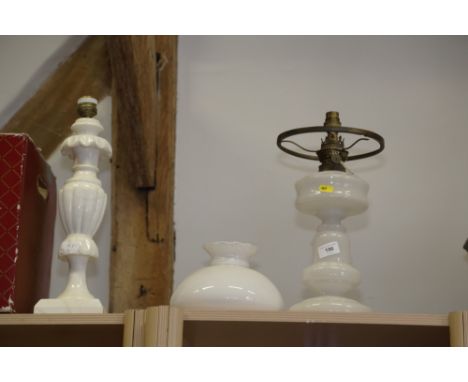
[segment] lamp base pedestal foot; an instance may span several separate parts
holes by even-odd
[[[292,306],[289,310],[292,311],[306,311],[329,312],[370,312],[371,309],[355,300],[348,298],[336,296],[320,296],[307,299],[303,301]]]
[[[51,314],[60,313],[97,313],[95,314],[103,313],[103,307],[99,299],[94,298],[92,299],[66,298],[56,298],[54,299],[42,299],[35,305],[34,309],[34,313],[42,314],[53,313]]]

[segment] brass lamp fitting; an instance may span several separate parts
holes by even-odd
[[[85,118],[92,118],[96,116],[97,114],[97,100],[94,98],[90,96],[83,96],[78,100],[77,105],[77,112],[80,117]]]
[[[357,160],[373,156],[383,151],[385,145],[383,137],[378,134],[371,131],[358,128],[348,127],[342,126],[340,120],[338,111],[330,111],[326,113],[326,118],[323,126],[318,126],[298,128],[286,131],[278,135],[277,142],[277,146],[283,151],[294,156],[306,159],[320,161],[319,171],[346,171],[343,162],[353,160]],[[327,133],[326,138],[321,140],[321,146],[319,150],[308,149],[288,138],[298,135],[325,132]],[[371,139],[379,144],[378,148],[361,154],[353,155],[348,155],[348,150],[361,141]],[[363,136],[347,147],[344,146],[344,138],[338,133],[355,134],[353,135]],[[285,143],[291,144],[302,150],[302,152],[298,151],[286,146]],[[309,154],[314,153],[318,155]]]

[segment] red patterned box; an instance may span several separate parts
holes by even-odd
[[[28,135],[22,134],[0,134],[0,312],[31,313],[36,302],[41,298],[47,298],[49,290],[54,226],[56,210],[56,189],[55,178],[50,168]]]

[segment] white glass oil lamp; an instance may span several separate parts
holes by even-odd
[[[90,97],[83,97],[78,100],[78,111],[79,117],[71,127],[73,134],[64,141],[61,148],[62,154],[68,156],[74,161],[73,168],[73,176],[67,180],[59,193],[59,213],[67,235],[66,239],[60,245],[59,258],[69,262],[69,279],[64,291],[57,298],[45,299],[40,300],[35,306],[34,313],[103,313],[103,307],[99,299],[95,298],[88,290],[86,279],[86,273],[87,263],[90,258],[98,258],[99,252],[93,237],[102,221],[107,203],[107,197],[97,176],[100,153],[110,157],[112,152],[111,146],[105,139],[98,136],[103,130],[101,123],[95,117],[97,113],[97,100]]]
[[[360,272],[351,265],[349,238],[342,224],[343,219],[363,212],[368,208],[367,195],[369,188],[367,183],[344,167],[343,161],[360,159],[375,155],[384,149],[384,140],[380,135],[366,130],[341,126],[338,112],[328,112],[323,126],[294,129],[280,134],[277,142],[280,149],[292,155],[307,159],[320,161],[319,171],[296,182],[296,208],[303,213],[317,216],[321,221],[312,244],[313,248],[313,263],[303,271],[303,279],[307,286],[317,296],[305,300],[292,306],[289,310],[298,311],[356,312],[370,311],[370,308],[345,296],[360,284]],[[286,138],[297,135],[317,132],[326,132],[327,136],[322,142],[320,150],[310,150]],[[361,140],[366,140],[370,138],[379,143],[379,148],[363,154],[348,156],[348,149]],[[344,140],[339,133],[346,133],[365,136],[348,147],[344,148]],[[297,152],[288,147],[292,144],[309,153]],[[313,151],[317,156],[309,154]]]

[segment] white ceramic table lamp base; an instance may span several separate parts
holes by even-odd
[[[307,299],[292,306],[289,310],[298,311],[358,312],[371,311],[368,307],[354,300],[343,296],[359,285],[360,279],[360,272],[351,266],[349,239],[341,222],[344,218],[364,212],[368,206],[367,200],[368,184],[363,180],[349,172],[333,171],[323,171],[304,178],[296,183],[297,197],[296,206],[299,211],[319,217],[322,221],[313,242],[313,264],[305,269],[303,275],[304,282],[313,292],[319,296]]]
[[[62,145],[61,153],[74,160],[73,171],[73,176],[67,180],[59,193],[59,211],[62,222],[68,235],[60,246],[59,257],[63,260],[68,260],[69,266],[69,276],[68,283],[64,291],[56,298],[40,300],[35,306],[34,313],[103,313],[103,307],[100,301],[89,292],[86,280],[86,266],[89,258],[97,258],[99,254],[97,246],[92,238],[100,225],[106,208],[107,196],[101,186],[101,181],[97,178],[99,157],[102,152],[110,158],[112,152],[111,147],[106,140],[97,135],[104,130],[99,121],[95,118],[97,101],[89,97],[82,97],[78,102],[78,111],[80,116],[71,127],[73,135],[66,139]]]
[[[385,144],[383,137],[369,130],[342,126],[338,111],[328,111],[323,125],[293,129],[280,134],[277,139],[277,144],[280,149],[289,154],[301,158],[320,161],[319,172],[304,178],[296,183],[297,196],[296,206],[299,211],[318,217],[322,222],[313,242],[313,264],[305,269],[303,273],[304,282],[317,296],[293,305],[290,309],[296,311],[359,312],[370,311],[368,307],[352,299],[344,296],[360,284],[360,272],[351,266],[349,239],[341,223],[344,218],[364,212],[368,208],[367,195],[369,188],[367,183],[346,169],[343,163],[350,160],[362,159],[376,155],[383,151]],[[319,132],[327,132],[326,137],[322,138],[319,150],[309,149],[290,138]],[[357,155],[350,155],[349,150],[359,142],[374,140],[380,146]],[[353,143],[346,148],[342,133],[361,136]]]

